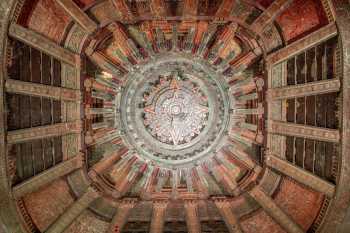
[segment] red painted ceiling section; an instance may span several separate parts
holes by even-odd
[[[308,230],[316,218],[319,212],[322,205],[324,199],[324,195],[320,193],[311,190],[293,181],[289,178],[284,178],[281,183],[279,191],[274,199],[277,205],[282,209],[297,223],[305,230]]]
[[[60,42],[63,36],[65,28],[70,21],[70,18],[64,10],[58,4],[55,0],[39,0],[28,21],[28,27],[40,33],[57,42]]]
[[[282,30],[284,38],[287,42],[291,42],[296,40],[312,31],[316,30],[326,24],[327,24],[327,19],[325,15],[320,2],[313,0],[294,0],[290,7],[279,16],[276,20]]]
[[[63,179],[59,179],[37,191],[26,195],[23,199],[27,210],[36,226],[38,227],[40,231],[44,232],[48,226],[74,202],[74,200],[70,194],[68,185]]]
[[[243,220],[241,220],[241,224],[242,230],[246,233],[256,233],[260,232],[279,233],[286,233],[274,220],[261,209],[259,209],[251,218]]]

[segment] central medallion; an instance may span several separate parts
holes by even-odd
[[[177,76],[175,77],[160,77],[158,82],[147,91],[144,95],[144,124],[151,135],[160,141],[172,145],[179,145],[187,143],[199,135],[207,123],[209,111],[208,101],[205,95],[196,84],[188,80],[184,80]]]
[[[117,115],[123,132],[123,139],[138,157],[162,168],[172,169],[193,167],[197,163],[205,161],[208,157],[212,157],[222,146],[226,141],[227,130],[230,123],[229,110],[232,99],[227,93],[229,85],[223,77],[210,67],[210,64],[204,62],[200,59],[194,59],[190,55],[182,54],[167,53],[156,56],[144,64],[140,64],[137,68],[126,77],[120,98],[120,111]]]

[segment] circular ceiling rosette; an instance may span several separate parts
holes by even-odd
[[[347,112],[349,67],[348,50],[349,3],[345,1],[236,0],[194,1],[185,0],[173,1],[160,0],[138,1],[116,0],[8,0],[0,2],[0,84],[1,88],[0,123],[0,233],[3,225],[6,232],[84,233],[107,232],[142,233],[179,232],[244,232],[249,233],[262,232],[348,232],[339,224],[344,217],[349,203],[348,148]]]

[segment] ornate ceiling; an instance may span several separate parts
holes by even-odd
[[[348,80],[350,69],[348,54],[349,44],[349,3],[344,0],[179,0],[175,1],[159,0],[136,1],[118,0],[7,0],[0,2],[1,58],[0,75],[1,85],[0,217],[7,232],[81,233],[119,232],[130,233],[160,232],[265,233],[338,232],[350,202],[348,144]]]

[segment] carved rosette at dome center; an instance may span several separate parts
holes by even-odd
[[[159,84],[152,86],[150,92],[144,94],[144,114],[145,112],[144,123],[147,129],[151,134],[155,138],[162,142],[173,145],[177,145],[190,142],[193,138],[197,137],[204,128],[207,123],[207,121],[209,110],[207,98],[195,84],[188,80],[182,80],[178,77],[167,78],[161,77],[159,80]]]
[[[170,169],[194,167],[198,163],[204,162],[215,155],[227,141],[227,133],[229,126],[231,97],[226,93],[229,87],[224,78],[212,69],[209,64],[198,58],[189,57],[185,54],[168,53],[155,57],[137,68],[127,76],[120,100],[120,122],[124,133],[122,138],[136,153],[142,159],[159,167]]]

